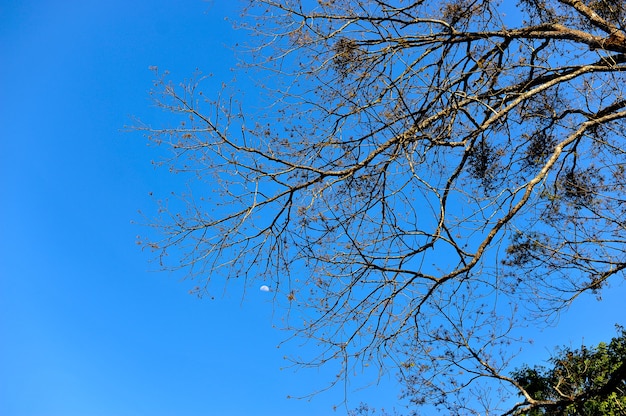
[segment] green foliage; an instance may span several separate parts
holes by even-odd
[[[515,381],[521,385],[532,400],[528,400],[522,411],[516,414],[529,416],[546,415],[582,416],[607,415],[626,415],[626,332],[623,327],[618,327],[619,335],[611,340],[609,344],[601,343],[596,347],[590,348],[583,346],[579,349],[564,348],[551,360],[552,368],[537,366],[532,368],[524,367],[513,374]]]

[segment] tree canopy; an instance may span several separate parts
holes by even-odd
[[[319,345],[317,357],[293,357],[295,363],[304,366],[338,363],[337,383],[366,366],[398,375],[410,400],[447,409],[453,414],[516,411],[509,400],[518,392],[528,400],[527,411],[539,403],[520,381],[509,375],[509,360],[519,349],[519,325],[547,320],[587,292],[600,296],[612,281],[623,279],[626,266],[625,121],[626,115],[626,1],[522,0],[517,2],[476,0],[255,0],[244,11],[240,25],[252,34],[240,71],[249,71],[259,82],[260,94],[252,105],[238,99],[238,92],[227,89],[203,95],[198,79],[176,84],[159,75],[153,95],[159,104],[181,122],[173,126],[142,126],[152,141],[171,149],[170,170],[189,175],[188,190],[162,202],[161,217],[154,224],[164,237],[145,243],[159,252],[165,268],[183,269],[198,282],[198,293],[211,292],[213,283],[233,278],[271,287],[276,303],[292,309],[284,325],[295,334]]]
[[[626,414],[626,331],[619,327],[620,335],[612,339],[609,344],[601,343],[593,349],[583,346],[579,349],[563,348],[559,354],[551,359],[552,368],[547,369],[541,366],[530,367],[526,366],[514,373],[513,378],[536,400],[542,403],[537,406],[528,406],[528,410],[523,409],[529,402],[521,403],[517,406],[518,414],[530,416],[546,415],[573,416],[593,416],[597,415],[618,416]]]

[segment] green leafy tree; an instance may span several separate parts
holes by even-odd
[[[543,322],[588,292],[600,296],[610,282],[623,279],[626,266],[626,2],[622,0],[519,0],[254,0],[243,12],[241,26],[250,31],[250,45],[242,69],[259,82],[259,94],[244,102],[231,89],[202,94],[198,80],[175,84],[159,74],[154,93],[155,100],[180,124],[141,127],[155,143],[170,148],[169,169],[188,181],[183,191],[162,202],[161,215],[154,223],[161,235],[144,243],[159,253],[164,269],[183,269],[197,281],[198,294],[211,293],[226,279],[242,279],[249,285],[269,285],[279,308],[290,309],[283,326],[319,346],[314,357],[293,357],[295,365],[336,365],[337,377],[331,383],[345,382],[353,372],[396,373],[406,388],[406,397],[416,404],[429,404],[452,414],[504,412],[521,385],[510,377],[509,360],[520,348],[519,325]]]
[[[619,328],[620,334],[608,344],[602,342],[595,348],[582,347],[574,350],[566,348],[551,360],[552,367],[548,369],[541,367],[525,367],[514,372],[513,378],[524,390],[527,400],[519,404],[509,414],[532,416],[546,415],[565,416],[594,416],[598,415],[615,416],[626,416],[626,330]]]

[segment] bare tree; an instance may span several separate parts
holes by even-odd
[[[193,174],[186,193],[177,196],[177,209],[163,203],[161,219],[156,224],[164,239],[146,243],[161,253],[165,268],[182,268],[199,281],[198,291],[208,291],[210,281],[236,278],[272,285],[277,303],[286,302],[293,312],[286,324],[295,334],[320,344],[317,357],[293,357],[297,365],[322,365],[334,360],[341,364],[336,383],[365,366],[398,373],[412,402],[438,406],[456,414],[527,411],[542,404],[510,376],[508,361],[519,349],[516,328],[520,321],[545,320],[587,292],[599,294],[609,281],[623,278],[626,265],[625,133],[626,129],[626,1],[522,0],[517,2],[478,0],[256,0],[245,10],[242,24],[254,34],[246,59],[256,78],[263,80],[264,104],[243,107],[229,94],[206,100],[195,80],[175,85],[160,77],[154,94],[160,104],[182,121],[177,127],[142,127],[153,141],[171,148],[170,169]],[[518,394],[525,399],[521,405],[509,401]]]

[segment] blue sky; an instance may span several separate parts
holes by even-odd
[[[176,178],[153,168],[150,162],[159,155],[140,134],[125,131],[124,126],[133,123],[133,115],[148,121],[158,120],[159,114],[147,97],[152,84],[151,64],[170,71],[174,80],[191,76],[196,68],[215,74],[215,82],[230,81],[235,63],[230,47],[246,34],[233,30],[225,17],[236,18],[240,2],[188,0],[182,1],[4,1],[0,5],[0,94],[0,185],[3,192],[0,218],[0,414],[9,416],[136,415],[307,415],[345,414],[345,407],[333,412],[332,406],[341,402],[345,391],[337,389],[309,400],[289,400],[285,396],[305,394],[321,387],[334,376],[330,369],[292,372],[281,357],[299,350],[298,342],[275,348],[288,335],[275,328],[283,311],[273,310],[268,294],[252,291],[242,303],[241,288],[233,284],[216,300],[199,299],[187,293],[194,283],[182,281],[180,275],[155,272],[149,255],[135,245],[136,235],[144,233],[138,209],[149,213],[156,208],[148,193],[163,194],[177,185]],[[594,343],[614,336],[613,323],[624,322],[623,298],[626,291],[623,284],[606,292],[602,303],[589,299],[563,317],[558,328],[529,334],[538,341],[524,356],[532,363],[546,358],[553,345]],[[364,392],[350,393],[351,406],[365,400],[376,407],[393,407],[398,395],[391,382]]]

